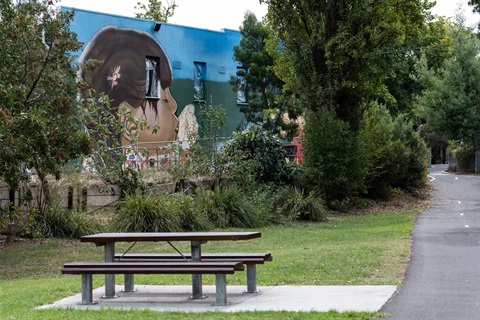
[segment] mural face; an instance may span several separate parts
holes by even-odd
[[[101,66],[95,69],[89,76],[96,93],[104,93],[114,100],[112,104],[115,108],[124,105],[130,108],[132,116],[139,119],[145,119],[149,128],[142,131],[134,131],[139,137],[139,146],[143,148],[154,149],[159,145],[164,145],[169,142],[176,141],[179,121],[175,115],[177,108],[177,103],[170,93],[169,88],[172,83],[172,72],[169,61],[163,50],[156,40],[146,33],[128,29],[121,29],[114,27],[105,27],[100,30],[88,44],[84,52],[80,58],[80,62],[95,59],[103,62]],[[122,145],[130,145],[131,138],[127,129],[120,138]],[[155,134],[150,130],[156,126],[160,127]],[[125,123],[127,128],[131,123]],[[87,75],[81,74],[84,79]]]

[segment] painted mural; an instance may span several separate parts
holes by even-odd
[[[227,121],[221,133],[222,137],[228,137],[243,123],[244,119],[237,102],[237,92],[233,90],[229,82],[231,75],[236,73],[239,66],[233,59],[233,46],[239,43],[241,36],[239,31],[227,29],[216,31],[184,26],[162,22],[159,29],[158,22],[79,9],[75,9],[71,30],[77,34],[78,40],[85,45],[74,55],[80,63],[92,58],[104,62],[100,67],[88,75],[97,94],[103,92],[113,99],[116,108],[123,104],[131,110],[133,117],[145,119],[151,128],[158,126],[159,130],[154,134],[150,129],[140,132],[133,130],[134,134],[139,135],[139,151],[148,148],[151,156],[156,153],[169,142],[175,141],[187,150],[192,136],[202,126],[203,120],[199,115],[202,106],[208,103],[225,107],[227,111]],[[117,138],[127,150],[132,139],[127,130]],[[70,11],[74,9],[62,6],[61,10]],[[137,158],[126,151],[127,156]],[[160,159],[155,159],[155,163],[161,163]]]
[[[113,101],[113,107],[127,106],[130,110],[132,117],[145,120],[149,127],[141,131],[136,130],[132,123],[123,119],[126,129],[120,138],[123,146],[129,145],[133,134],[138,135],[138,143],[143,148],[152,149],[176,140],[178,135],[179,121],[175,114],[177,110],[177,103],[170,91],[173,79],[172,71],[169,60],[163,49],[157,41],[147,33],[130,29],[123,29],[111,26],[101,28],[98,32],[89,42],[79,60],[81,63],[93,58],[104,63],[88,75],[95,91],[99,93],[106,93]],[[151,132],[154,127],[158,127],[157,132]],[[82,74],[83,79],[87,76]]]

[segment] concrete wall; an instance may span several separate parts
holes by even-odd
[[[116,185],[107,185],[103,186],[77,187],[62,186],[50,188],[56,205],[61,208],[77,210],[81,211],[86,210],[90,212],[99,209],[112,207],[119,198],[120,194],[120,188]],[[15,192],[14,199],[14,204],[19,207],[38,207],[38,200],[42,197],[38,187],[31,187],[30,190],[32,193],[33,200],[28,205],[20,203],[21,195],[19,192]],[[4,186],[0,188],[0,205],[3,207],[7,207],[11,200],[9,188]]]

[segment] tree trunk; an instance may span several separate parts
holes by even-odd
[[[40,196],[39,203],[39,208],[41,212],[43,212],[45,208],[46,205],[53,206],[53,200],[50,193],[48,181],[45,174],[44,173],[37,170],[37,173],[40,180],[41,186],[41,190],[43,194],[45,201],[43,202],[41,197]]]

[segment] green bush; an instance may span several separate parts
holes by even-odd
[[[225,186],[221,188],[217,188],[213,191],[204,189],[198,191],[196,198],[196,202],[197,208],[207,216],[212,224],[217,228],[233,227],[244,228],[251,228],[261,226],[262,222],[253,205],[247,198],[240,188],[233,186]]]
[[[371,103],[365,113],[358,139],[364,153],[366,169],[368,173],[365,180],[366,196],[373,198],[389,198],[394,188],[399,188],[410,191],[425,184],[426,174],[427,150],[425,145],[419,134],[413,130],[413,125],[401,115],[393,118],[385,106],[377,103]]]
[[[466,172],[470,170],[471,164],[474,158],[474,148],[463,143],[452,141],[450,141],[448,146],[447,151],[454,156],[457,162],[457,170],[461,172]]]
[[[393,119],[385,106],[377,103],[372,103],[364,113],[364,117],[359,134],[358,139],[362,146],[363,154],[366,158],[365,165],[367,169],[365,184],[366,189],[364,194],[373,198],[387,198],[390,196],[392,187],[391,185],[393,177],[398,170],[397,166],[403,165],[396,160],[393,142]]]
[[[176,212],[180,217],[181,223],[181,227],[183,231],[206,231],[214,228],[213,224],[209,220],[207,216],[203,211],[197,210],[195,201],[192,196],[181,193],[176,193],[172,194],[169,194],[164,197],[165,202],[166,201],[165,205],[167,205],[171,208],[172,212]]]
[[[361,150],[361,146],[357,145],[356,136],[351,131],[347,122],[338,119],[334,113],[330,112],[321,112],[307,117],[304,132],[303,146],[304,154],[304,164],[305,186],[310,186],[318,190],[323,195],[328,204],[335,200],[341,200],[347,198],[351,198],[364,190],[364,186],[363,181],[366,174],[363,155],[358,151]]]
[[[214,226],[209,220],[207,215],[202,211],[197,209],[195,200],[191,196],[181,193],[155,195],[147,194],[128,195],[118,203],[117,210],[114,221],[117,231],[130,232],[167,232],[190,231],[203,231],[212,229]]]
[[[427,174],[428,150],[425,143],[418,132],[413,129],[413,124],[402,115],[398,115],[394,120],[394,153],[397,171],[392,183],[392,188],[400,188],[406,191],[411,192],[417,188],[425,186],[427,179]]]
[[[75,239],[79,237],[105,231],[105,226],[101,223],[85,213],[66,210],[64,209],[48,207],[43,213],[39,213],[35,215],[35,230],[45,237],[66,238]]]
[[[245,177],[252,177],[254,181],[263,183],[272,182],[278,184],[287,183],[291,183],[295,180],[296,166],[292,164],[287,163],[287,153],[283,148],[280,140],[274,136],[265,132],[261,127],[254,125],[247,130],[234,133],[232,139],[226,142],[225,150],[224,150],[228,164],[226,168],[236,181],[245,181]]]
[[[246,192],[249,200],[254,206],[256,210],[257,215],[260,220],[262,225],[273,224],[278,223],[278,215],[275,211],[274,203],[278,193],[279,187],[272,183],[263,184],[259,183],[254,185]]]
[[[38,209],[31,209],[24,211],[10,203],[7,207],[0,207],[0,232],[7,237],[7,241],[10,241],[16,237],[20,236],[23,237],[34,237],[39,236],[38,232],[36,229],[35,215],[38,214]]]

